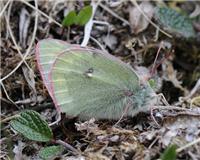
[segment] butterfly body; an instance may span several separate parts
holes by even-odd
[[[70,46],[70,48],[64,50],[56,55],[48,75],[48,79],[50,86],[48,90],[50,91],[55,104],[60,111],[72,116],[78,116],[82,119],[88,119],[93,117],[97,119],[119,119],[126,110],[125,116],[135,116],[139,112],[145,112],[156,103],[156,98],[155,93],[149,85],[150,84],[141,82],[139,77],[131,67],[114,57],[97,49]]]

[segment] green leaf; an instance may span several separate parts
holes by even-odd
[[[149,81],[148,79],[148,82],[152,89],[153,88],[156,86],[156,83],[154,79],[150,79]]]
[[[27,138],[31,140],[39,141],[44,142],[49,141],[53,138],[53,134],[51,128],[49,128],[48,123],[44,120],[43,119],[40,115],[40,114],[32,110],[28,110],[21,113],[20,112],[20,116],[15,119],[11,121],[11,125],[16,131],[20,133]]]
[[[160,159],[163,160],[176,160],[176,145],[172,145],[170,146],[166,149],[165,150],[163,154],[162,154]]]
[[[178,33],[184,37],[187,38],[194,37],[195,33],[193,28],[191,20],[185,15],[183,15],[172,9],[167,7],[158,7],[156,10],[155,14],[158,21],[163,25],[164,29],[166,29],[170,32],[173,32]]]
[[[46,147],[42,149],[39,151],[39,155],[42,159],[47,160],[53,159],[54,158],[60,154],[64,151],[64,148],[61,146],[48,146],[50,147]]]
[[[77,16],[75,11],[70,11],[64,18],[62,22],[62,25],[67,27],[74,24],[76,19],[76,15]]]
[[[79,25],[83,25],[82,26],[86,24],[90,19],[92,15],[92,8],[89,4],[89,6],[87,6],[82,9],[81,10],[78,14],[75,21],[75,24]]]

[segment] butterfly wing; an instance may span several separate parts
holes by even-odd
[[[60,107],[61,111],[66,113],[68,115],[74,116],[78,116],[82,119],[87,119],[93,117],[97,119],[119,119],[124,111],[127,105],[130,101],[129,100],[133,101],[132,105],[129,109],[127,114],[132,116],[136,113],[138,105],[135,101],[137,101],[137,97],[139,97],[142,91],[139,81],[139,79],[135,72],[127,65],[114,57],[100,51],[90,49],[82,48],[72,48],[69,50],[67,50],[58,56],[57,57],[52,67],[52,70],[49,76],[51,82],[54,99],[54,101],[58,107]],[[150,95],[145,88],[145,92],[148,96]],[[147,98],[144,96],[144,100]]]
[[[70,48],[70,44],[67,43],[63,41],[52,39],[45,39],[43,40],[38,42],[36,49],[36,56],[38,67],[40,71],[42,78],[49,93],[51,96],[50,86],[48,78],[48,75],[50,72],[51,67],[57,55],[61,53],[64,50],[68,48]]]

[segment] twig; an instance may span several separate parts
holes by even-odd
[[[142,14],[147,20],[147,21],[157,29],[159,29],[160,33],[161,32],[170,38],[172,38],[172,36],[163,30],[158,27],[160,26],[158,26],[153,22],[149,19],[149,18],[142,10],[136,1],[137,0],[132,0],[130,1],[134,4],[132,5],[135,5]]]
[[[192,97],[200,88],[200,79],[198,79],[197,83],[195,85],[192,90],[189,94],[190,95],[188,95],[184,97],[180,97],[181,104],[183,101],[186,101]],[[194,101],[198,99],[198,97],[194,97],[196,98],[191,99],[190,104],[190,108],[191,108],[194,102]]]
[[[189,116],[187,115],[199,118],[200,114],[199,113],[195,113],[183,112],[179,112],[177,113],[172,114],[168,113],[170,114],[165,114],[166,116],[171,117],[185,116]]]
[[[108,29],[107,34],[109,34],[111,29],[110,30],[111,27],[109,23],[104,21],[101,21],[93,20],[93,23],[96,24],[103,25],[107,26]]]
[[[15,115],[8,117],[2,120],[0,120],[0,124],[5,123],[8,121],[12,120],[12,119],[20,117],[20,115],[16,114]]]
[[[93,22],[94,24],[107,25],[109,29],[110,25],[109,27],[110,24],[108,22],[104,21],[93,20]]]
[[[156,137],[150,145],[149,145],[148,149],[151,149],[154,144],[158,141],[159,137]]]
[[[40,10],[39,10],[37,6],[37,8],[32,5],[25,0],[21,0],[21,2],[22,2],[31,8],[35,10],[39,13],[43,15],[45,17],[49,19],[49,21],[51,21],[58,25],[60,27],[62,27],[62,24],[59,23],[51,17],[46,14]]]
[[[103,8],[105,10],[116,18],[120,20],[127,25],[131,26],[130,25],[130,23],[126,20],[118,15],[109,8],[101,3],[98,5]]]
[[[58,112],[58,118],[56,119],[57,120],[49,124],[49,126],[54,126],[52,125],[58,124],[58,123],[61,119],[61,113]]]
[[[55,143],[59,144],[63,146],[67,149],[72,151],[73,153],[80,154],[78,150],[73,147],[69,144],[61,140],[55,140]]]
[[[22,64],[28,55],[34,42],[36,34],[38,22],[38,12],[37,8],[38,8],[37,0],[35,0],[36,14],[35,18],[35,22],[34,26],[33,35],[30,43],[28,49],[27,49],[25,54],[22,59],[18,64],[12,71],[2,78],[0,79],[0,83],[2,83],[2,81],[3,81],[12,75]]]
[[[189,143],[184,146],[181,147],[176,150],[177,154],[178,153],[188,148],[193,145],[198,144],[196,143],[200,143],[200,138],[197,138],[197,139]]]
[[[171,110],[174,109],[172,110],[186,111],[192,111],[189,109],[184,108],[173,106],[153,106],[152,108],[153,110],[157,109],[166,110]]]
[[[1,81],[0,83],[1,88],[2,87],[7,98],[12,104],[16,106],[16,108],[20,109],[18,106],[18,104],[17,106],[13,100],[12,100],[8,94],[4,85]]]
[[[98,0],[97,4],[94,0],[91,1],[92,11],[92,15],[90,19],[85,26],[84,31],[84,38],[81,44],[81,46],[86,46],[88,43],[90,36],[93,24],[93,18],[97,7],[100,2],[100,0]]]
[[[198,80],[194,87],[190,93],[186,98],[189,98],[193,96],[200,88],[200,79],[198,79]]]
[[[90,35],[91,40],[93,40],[96,44],[97,42],[97,46],[98,44],[101,49],[102,50],[105,52],[107,52],[105,49],[98,40],[91,36]]]

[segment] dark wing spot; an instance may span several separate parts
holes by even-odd
[[[90,68],[83,73],[85,76],[89,78],[92,77],[92,72],[93,74],[94,70],[92,67]]]

